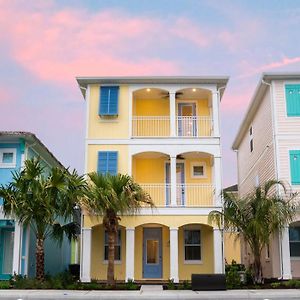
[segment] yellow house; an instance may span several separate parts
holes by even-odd
[[[76,79],[85,99],[87,108],[86,113],[85,168],[86,173],[94,171],[129,174],[150,194],[156,206],[154,209],[142,208],[136,216],[122,216],[116,247],[115,276],[117,280],[133,279],[139,281],[172,279],[176,282],[190,279],[192,273],[224,273],[223,232],[208,223],[208,212],[222,209],[221,155],[219,113],[219,106],[228,78],[223,77],[81,77]],[[91,279],[106,280],[107,256],[106,234],[103,228],[101,217],[83,213],[81,259],[81,280],[88,283]]]

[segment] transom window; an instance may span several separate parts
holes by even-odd
[[[194,178],[201,178],[206,177],[206,168],[205,163],[192,163],[191,166],[192,172],[191,177]]]
[[[290,252],[290,256],[300,258],[300,226],[296,226],[298,227],[290,227],[289,230],[289,234]]]
[[[201,234],[200,229],[187,229],[189,230],[184,230],[184,243],[185,261],[197,262],[201,261]]]
[[[5,168],[14,168],[16,165],[16,149],[14,148],[4,148],[0,149],[0,167]]]
[[[115,261],[120,261],[121,259],[121,230],[118,230],[117,235],[116,233],[115,250]],[[107,231],[105,231],[104,242],[104,260],[107,261],[108,259],[108,252],[109,248],[108,241],[108,235]]]

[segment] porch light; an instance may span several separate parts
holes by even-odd
[[[147,88],[146,91],[149,92],[152,90],[149,88]]]
[[[196,89],[194,88],[191,90],[194,92],[196,92]]]
[[[295,154],[293,157],[293,160],[297,160],[297,156]]]

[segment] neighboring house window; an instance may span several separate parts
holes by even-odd
[[[117,235],[116,233],[115,250],[115,259],[116,261],[120,261],[121,259],[121,230],[118,230]],[[107,231],[105,231],[105,235],[104,240],[105,238],[104,247],[104,260],[108,260],[108,235]]]
[[[253,152],[253,146],[254,148],[253,143],[253,127],[251,126],[249,130],[250,140],[250,152]]]
[[[4,148],[0,149],[0,167],[3,168],[15,168],[16,166],[16,149],[14,148]]]
[[[255,187],[259,187],[260,183],[259,176],[258,173],[255,177],[255,181],[254,179],[255,183],[254,181]]]
[[[290,161],[290,170],[291,184],[294,185],[300,185],[300,150],[291,150],[289,151]]]
[[[119,90],[119,86],[101,86],[100,88],[99,113],[100,116],[114,116],[118,115],[118,106]]]
[[[192,261],[196,262],[197,261],[201,261],[201,234],[200,229],[191,229],[189,230],[184,230],[184,241],[185,257],[185,261]]]
[[[286,103],[287,115],[288,117],[299,116],[300,116],[300,84],[290,84],[285,86]]]
[[[290,227],[289,230],[289,234],[290,252],[290,256],[300,258],[300,226],[296,227]]]
[[[270,259],[270,248],[269,244],[267,244],[266,248],[266,252],[265,255],[266,253],[265,259],[268,260]]]
[[[192,172],[191,177],[194,178],[202,178],[206,177],[206,167],[205,163],[192,163],[191,166]]]
[[[98,173],[102,174],[106,174],[109,173],[113,175],[116,175],[117,173],[118,157],[118,152],[116,151],[99,151],[98,154],[98,164],[97,169]]]

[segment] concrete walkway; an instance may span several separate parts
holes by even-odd
[[[300,299],[300,289],[288,290],[240,290],[218,291],[199,291],[195,292],[190,290],[186,291],[163,291],[155,289],[147,289],[143,291],[73,291],[51,290],[0,290],[0,299],[28,300],[31,299],[56,300],[65,299],[74,299],[92,300],[99,299],[103,300],[110,299],[127,299],[131,300],[136,299],[148,300],[159,299],[212,299],[216,300],[221,299],[238,299],[242,300],[247,299],[259,299],[263,300],[278,299]]]

